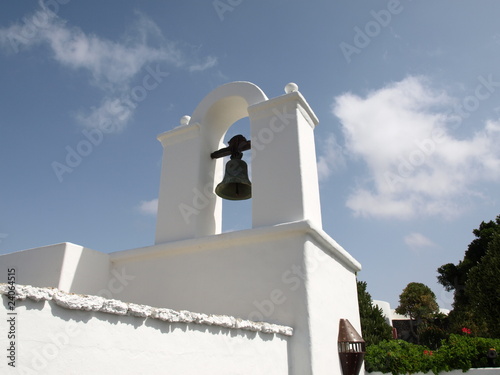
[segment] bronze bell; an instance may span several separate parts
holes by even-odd
[[[231,155],[231,158],[226,165],[223,181],[217,185],[215,192],[220,198],[231,200],[245,200],[251,198],[251,183],[248,177],[248,165],[241,159],[245,150],[249,150],[251,146],[251,142],[241,135],[236,135],[229,140],[228,147],[212,152],[210,156],[213,159]]]
[[[224,199],[233,200],[245,200],[251,198],[251,183],[248,177],[248,170],[247,163],[240,159],[232,159],[227,162],[225,169],[225,174],[222,182],[218,184],[215,190],[217,195]]]

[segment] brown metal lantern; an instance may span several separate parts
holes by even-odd
[[[365,355],[365,342],[360,335],[351,324],[348,319],[340,319],[339,328],[338,345],[338,349],[343,375],[358,375],[360,371]]]

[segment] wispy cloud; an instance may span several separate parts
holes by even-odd
[[[410,248],[415,250],[418,249],[425,247],[436,247],[435,243],[421,233],[413,232],[404,237],[404,241]]]
[[[0,45],[5,50],[25,51],[36,45],[46,46],[57,63],[70,69],[87,71],[89,75],[89,83],[102,90],[103,96],[100,104],[77,115],[77,119],[86,126],[99,126],[104,121],[116,121],[115,131],[120,131],[131,120],[135,107],[127,104],[135,85],[143,86],[143,91],[154,86],[151,82],[147,88],[144,82],[147,73],[143,70],[150,64],[159,64],[173,68],[180,68],[192,72],[198,72],[214,67],[218,60],[212,56],[201,58],[188,52],[189,48],[184,50],[175,43],[166,39],[157,25],[146,16],[140,13],[136,14],[136,22],[119,42],[86,33],[76,26],[72,26],[48,9],[43,1],[39,1],[39,9],[31,15],[26,17],[24,23],[16,23],[4,28],[0,28]],[[35,31],[28,34],[26,30],[27,22],[34,27],[38,26]]]
[[[345,139],[345,150],[351,156],[362,159],[367,167],[367,179],[354,188],[346,203],[356,215],[368,217],[406,218],[435,215],[450,218],[460,214],[464,207],[463,198],[481,198],[480,184],[489,181],[500,182],[500,121],[489,121],[467,139],[459,139],[452,134],[453,110],[454,99],[434,89],[428,80],[422,77],[409,77],[401,81],[390,84],[363,97],[348,92],[336,98],[333,107],[333,112],[341,121]]]
[[[124,99],[110,96],[102,98],[101,104],[84,111],[81,110],[76,113],[75,117],[79,122],[87,127],[91,128],[95,127],[108,133],[114,132],[118,132],[124,129],[133,116],[135,105],[127,105],[127,103],[133,103],[129,100],[125,101]]]
[[[217,60],[214,56],[209,56],[206,60],[205,62],[190,65],[189,67],[189,71],[193,72],[198,71],[203,71],[207,69],[211,68],[217,65]]]
[[[149,201],[141,201],[138,207],[139,211],[143,214],[148,215],[155,215],[157,214],[158,206],[158,200],[157,198]]]
[[[317,162],[318,174],[319,180],[322,181],[327,180],[333,172],[340,169],[345,167],[345,159],[342,148],[337,141],[335,135],[331,132],[324,141],[319,144],[319,150]]]

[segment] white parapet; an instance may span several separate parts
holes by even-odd
[[[15,285],[15,299],[9,299],[9,285],[0,283],[0,293],[5,301],[13,302],[15,315],[7,315],[5,309],[1,314],[2,321],[13,318],[16,336],[12,340],[11,359],[0,360],[0,373],[65,375],[70,374],[197,374],[232,375],[238,373],[287,375],[288,371],[288,361],[287,344],[293,331],[290,327],[238,319],[230,316],[206,314],[160,308],[107,299],[97,296],[70,294],[54,288],[43,288]]]

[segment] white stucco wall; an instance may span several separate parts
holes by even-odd
[[[110,265],[109,254],[104,253],[67,242],[0,255],[0,282],[6,282],[8,269],[15,268],[16,282],[19,284],[58,288],[66,292],[96,294],[104,288],[108,288],[108,284],[110,277]]]
[[[307,220],[318,227],[322,225],[314,134],[314,128],[318,123],[318,119],[302,95],[298,91],[289,93],[249,107],[251,135],[255,143],[252,147],[252,226],[256,227],[302,220]]]
[[[28,298],[16,301],[16,321],[15,368],[10,367],[4,355],[0,363],[0,374],[48,374],[52,375],[89,374],[213,374],[221,375],[250,374],[288,374],[287,335],[272,333],[277,329],[291,335],[289,328],[258,325],[248,322],[237,322],[230,317],[208,316],[201,314],[178,313],[144,306],[134,306],[118,301],[104,301],[99,297],[69,295],[57,291],[55,296],[49,295],[55,291],[28,287]],[[8,318],[4,308],[0,315],[3,322]],[[204,324],[189,321],[201,318],[208,323]],[[246,329],[231,328],[238,323]],[[172,322],[174,318],[185,322]],[[3,295],[4,303],[8,299]]]
[[[390,306],[389,302],[378,300],[373,300],[373,305],[381,309],[385,319],[387,323],[391,326],[392,326],[392,319],[393,311]]]
[[[360,268],[359,264],[324,232],[307,221],[284,224],[162,244],[108,254],[102,254],[73,244],[63,244],[2,256],[6,266],[16,266],[17,283],[30,280],[33,285],[41,287],[61,285],[63,290],[122,300],[128,302],[178,310],[198,311],[207,314],[230,315],[239,318],[273,323],[292,327],[294,332],[287,349],[287,358],[290,374],[329,374],[333,370],[340,374],[336,350],[339,318],[346,318],[359,329],[359,318],[357,306],[355,274]],[[39,318],[29,313],[25,318],[28,325]],[[50,265],[57,265],[48,279],[43,270],[51,270]],[[111,326],[106,334],[113,335]]]
[[[290,341],[290,357],[291,374],[329,374],[339,370],[337,347],[339,318],[347,318],[360,332],[355,273],[361,268],[356,261],[326,234],[305,221],[228,233],[202,238],[163,244],[110,254],[114,269],[124,270],[131,280],[118,297],[133,302],[217,314],[225,314],[257,321],[261,320],[294,327],[294,335]],[[153,283],[157,288],[151,290]]]
[[[360,319],[358,309],[356,276],[350,268],[324,251],[317,241],[311,238],[306,245],[306,262],[308,290],[307,298],[309,307],[312,354],[312,374],[323,374],[334,373],[341,374],[341,367],[338,354],[338,345],[339,323],[340,319],[347,319],[361,335]]]

